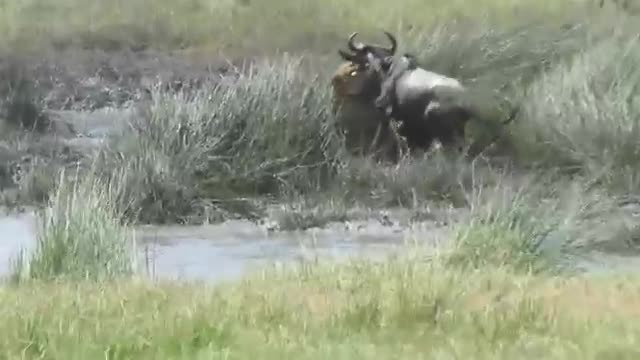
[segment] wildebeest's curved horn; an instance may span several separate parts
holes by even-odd
[[[355,38],[358,34],[358,32],[354,32],[349,36],[348,43],[349,49],[356,52],[360,52],[364,50],[365,46],[360,42],[353,43]]]
[[[389,32],[388,31],[384,31],[385,35],[387,36],[391,43],[391,47],[387,48],[387,50],[389,50],[392,55],[394,55],[397,49],[397,41],[395,37]]]
[[[338,49],[338,53],[340,56],[342,58],[347,61],[356,62],[357,58],[354,54],[347,52],[341,49]]]

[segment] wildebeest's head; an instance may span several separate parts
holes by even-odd
[[[345,60],[351,62],[367,67],[373,57],[380,60],[383,60],[394,55],[397,49],[397,40],[392,34],[385,30],[384,33],[392,44],[388,47],[380,45],[365,44],[354,39],[358,34],[356,31],[349,36],[347,43],[349,50],[348,52],[341,49],[338,50],[339,55]]]
[[[389,58],[395,54],[397,47],[397,41],[393,35],[385,31],[385,35],[389,38],[391,45],[387,47],[379,45],[364,44],[355,40],[357,32],[352,33],[349,37],[347,43],[349,52],[339,48],[338,52],[341,58],[345,60],[334,73],[332,79],[332,85],[334,93],[334,97],[336,101],[342,101],[349,97],[353,100],[364,102],[370,102],[379,94],[380,88],[380,79],[371,66],[373,61],[378,61],[383,68],[388,64],[385,60]]]

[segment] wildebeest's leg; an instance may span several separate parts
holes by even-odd
[[[464,151],[465,133],[465,125],[470,117],[469,112],[463,107],[453,104],[443,104],[439,102],[432,101],[424,112],[424,122],[427,123],[433,134],[440,142],[443,147],[448,148],[454,148],[459,151]]]
[[[406,145],[396,128],[389,121],[381,125],[381,133],[380,142],[378,147],[381,151],[381,155],[388,161],[390,161],[395,164],[399,161],[404,153],[406,153]]]
[[[384,160],[385,157],[390,155],[388,147],[389,147],[390,136],[389,127],[387,122],[381,122],[377,124],[375,132],[372,141],[368,145],[369,147],[367,151],[369,153],[373,153],[374,157],[377,161]],[[385,159],[388,160],[394,160],[392,159]]]
[[[406,144],[408,148],[411,152],[417,149],[425,149],[430,146],[433,140],[432,134],[424,130],[428,130],[424,126],[420,126],[419,122],[413,121],[402,121],[398,129],[398,134],[406,140]]]
[[[400,134],[399,127],[391,124],[390,129],[393,135],[394,143],[393,153],[396,158],[396,162],[400,160],[403,156],[409,154],[410,150],[406,138]]]

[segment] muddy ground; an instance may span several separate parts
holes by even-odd
[[[51,51],[44,54],[30,55],[0,55],[0,75],[4,78],[13,78],[12,73],[21,72],[37,85],[39,95],[45,108],[52,110],[90,111],[106,107],[119,107],[134,99],[140,90],[151,82],[159,80],[176,90],[184,86],[197,86],[207,80],[227,76],[242,68],[243,64],[252,59],[248,57],[228,58],[198,54],[176,53],[162,53],[149,50],[136,52],[132,51],[108,52],[97,50],[67,50],[60,52]],[[7,91],[5,84],[3,91]]]
[[[0,189],[4,194],[4,204],[17,205],[21,202],[15,195],[8,196],[20,182],[21,176],[34,168],[34,161],[49,162],[54,167],[72,166],[87,153],[101,144],[103,136],[115,126],[124,125],[114,123],[114,111],[121,118],[126,118],[135,108],[135,104],[144,96],[143,90],[159,82],[174,91],[196,89],[206,83],[211,84],[217,80],[241,72],[251,57],[232,58],[190,53],[162,53],[150,50],[107,52],[93,49],[89,50],[74,49],[70,50],[44,52],[36,54],[0,54],[0,144]],[[24,127],[37,130],[34,136],[24,131]]]
[[[121,50],[109,52],[97,49],[46,50],[35,54],[0,54],[0,149],[0,188],[5,188],[13,182],[9,179],[21,165],[29,163],[34,155],[56,159],[66,159],[68,163],[77,160],[78,156],[99,142],[94,138],[100,137],[106,128],[115,125],[108,119],[113,118],[111,111],[135,111],[135,104],[145,97],[144,90],[159,84],[172,91],[191,91],[244,72],[251,63],[256,61],[257,56],[228,56],[202,51],[180,51],[170,52]],[[16,127],[26,127],[39,130],[39,136],[30,138],[30,146],[17,146],[13,143],[24,133],[13,133]],[[315,55],[304,61],[327,57]],[[264,54],[264,58],[280,54]]]

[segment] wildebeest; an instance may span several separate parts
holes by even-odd
[[[410,148],[428,149],[436,138],[444,146],[458,145],[464,142],[466,126],[470,119],[483,122],[487,120],[471,105],[468,89],[456,79],[418,67],[415,58],[409,54],[396,57],[397,39],[386,30],[385,33],[392,43],[392,47],[386,48],[358,43],[358,46],[352,46],[355,33],[349,38],[349,47],[352,53],[338,52],[342,58],[357,65],[355,67],[365,79],[360,81],[369,85],[363,96],[367,101],[371,101],[371,94],[377,94],[372,104],[385,108],[389,102],[391,116],[402,123],[399,133],[405,137]],[[474,156],[478,151],[476,143],[469,151],[468,155]],[[518,112],[515,108],[505,123],[511,121]]]

